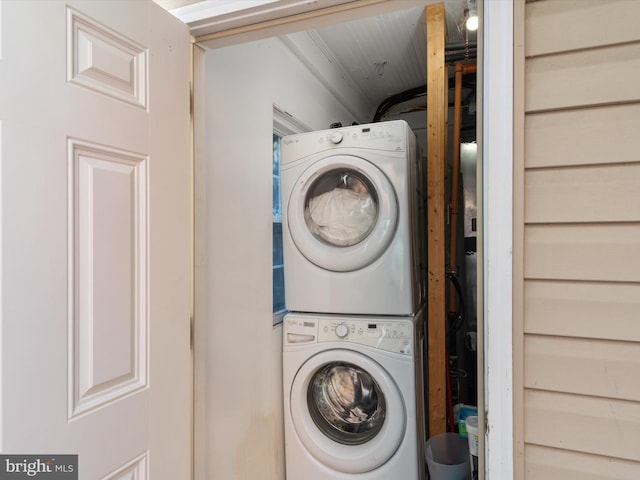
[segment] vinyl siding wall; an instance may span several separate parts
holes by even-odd
[[[522,173],[519,191],[517,180],[514,204],[522,209],[516,216],[516,237],[524,257],[514,280],[521,310],[514,313],[516,365],[516,477],[529,480],[604,479],[640,479],[640,78],[640,29],[636,26],[640,15],[640,0],[541,0],[524,5],[524,69],[522,155],[516,155],[516,169]]]

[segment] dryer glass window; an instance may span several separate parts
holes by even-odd
[[[385,422],[385,398],[380,388],[371,375],[355,365],[347,363],[333,363],[325,366],[315,373],[309,385],[308,392],[308,406],[310,414],[315,424],[323,433],[336,442],[347,445],[359,445],[368,442],[378,434]]]
[[[333,246],[346,247],[358,244],[370,234],[377,221],[378,213],[378,199],[375,189],[370,180],[360,173],[354,170],[346,168],[342,168],[323,173],[312,185],[306,194],[304,215],[307,226],[316,238],[323,242]]]

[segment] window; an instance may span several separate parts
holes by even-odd
[[[281,135],[275,132],[273,134],[273,202],[272,210],[273,222],[273,304],[274,324],[279,323],[282,319],[285,309],[284,267],[283,251],[282,210],[282,205],[280,183],[280,149]]]
[[[280,170],[281,164],[281,138],[286,135],[300,133],[312,130],[308,126],[296,119],[280,108],[274,105],[273,110],[274,117],[273,132],[273,167],[272,171],[273,181],[273,195],[272,199],[273,229],[273,321],[274,325],[281,323],[284,315],[286,313],[284,275],[283,239],[282,203]]]

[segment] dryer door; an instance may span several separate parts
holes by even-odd
[[[312,357],[300,368],[293,382],[290,394],[291,416],[297,435],[309,453],[328,468],[345,473],[362,473],[371,471],[386,463],[394,454],[400,445],[404,436],[407,421],[404,403],[399,389],[394,381],[381,365],[369,357],[355,351],[338,349],[326,351]]]
[[[288,202],[287,221],[289,231],[297,249],[310,261],[319,267],[330,271],[345,272],[363,268],[381,256],[389,245],[396,230],[398,213],[397,201],[393,187],[383,172],[371,163],[359,157],[347,155],[337,155],[321,159],[305,170],[293,188]]]

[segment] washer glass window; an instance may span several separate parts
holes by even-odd
[[[311,379],[308,389],[308,405],[310,414],[315,424],[323,433],[336,442],[347,445],[359,445],[368,442],[379,433],[384,423],[386,414],[385,398],[379,386],[369,373],[353,364],[345,363],[331,363],[319,369]]]
[[[304,216],[307,227],[316,238],[323,242],[332,246],[348,247],[359,243],[369,235],[375,226],[378,216],[378,198],[374,187],[369,179],[361,173],[349,168],[341,168],[326,172],[318,177],[308,191],[305,200]]]

